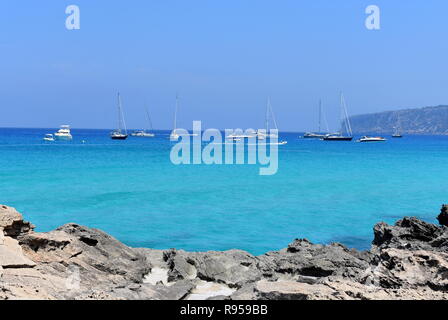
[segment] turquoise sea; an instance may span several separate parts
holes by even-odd
[[[15,207],[37,226],[37,231],[48,231],[70,221],[104,230],[130,246],[164,249],[175,248],[196,251],[238,248],[257,254],[283,248],[295,238],[307,238],[316,243],[342,242],[348,246],[363,249],[368,248],[373,237],[372,226],[381,220],[391,223],[404,216],[416,216],[434,224],[441,204],[447,202],[448,160],[448,136],[406,136],[402,139],[390,139],[384,143],[328,142],[316,140],[299,139],[300,133],[282,133],[281,137],[289,143],[279,147],[279,172],[272,176],[259,176],[259,165],[172,165],[169,155],[172,144],[167,138],[168,132],[157,131],[156,138],[129,137],[127,141],[113,141],[108,137],[109,130],[72,129],[74,141],[49,143],[42,141],[43,134],[55,132],[57,129],[0,129],[0,203]]]

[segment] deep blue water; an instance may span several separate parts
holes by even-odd
[[[15,207],[37,226],[37,231],[48,231],[70,221],[102,229],[129,245],[162,249],[174,248],[198,251],[207,250],[243,249],[255,254],[283,248],[295,238],[307,238],[314,242],[325,243],[336,241],[361,249],[368,248],[373,237],[372,226],[381,220],[391,223],[404,216],[417,216],[434,224],[441,204],[447,201],[448,161],[448,136],[406,136],[402,139],[390,139],[384,143],[327,142],[316,140],[299,139],[299,133],[286,133],[280,134],[289,144],[279,147],[279,171],[273,176],[258,176],[259,165],[172,165],[169,155],[172,144],[167,138],[167,132],[159,132],[155,138],[141,138],[131,137],[125,141],[111,141],[106,130],[72,130],[73,142],[44,143],[42,136],[57,129],[0,129],[0,203]]]

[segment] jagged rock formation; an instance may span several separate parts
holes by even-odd
[[[392,111],[383,112],[371,114],[358,115],[350,117],[353,131],[360,134],[371,133],[389,134],[394,132],[394,127],[399,127],[401,132],[405,134],[441,134],[443,135],[448,134],[448,106],[438,106],[434,107],[430,107]]]
[[[188,252],[181,250],[158,250],[128,247],[101,231],[71,223],[47,233],[35,233],[31,224],[24,221],[21,215],[12,208],[0,205],[0,299],[233,299],[413,299],[448,299],[448,228],[425,223],[415,218],[404,218],[392,226],[380,222],[374,228],[374,238],[371,250],[361,252],[336,243],[325,245],[313,244],[304,239],[296,239],[285,249],[255,256],[240,250],[197,252]]]
[[[438,220],[440,225],[447,226],[448,226],[448,205],[444,204],[446,205],[443,205],[440,213],[436,220]]]

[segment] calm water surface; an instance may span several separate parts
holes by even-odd
[[[167,132],[159,132],[155,138],[130,137],[125,141],[111,141],[106,130],[72,130],[73,142],[44,143],[42,136],[57,129],[0,129],[0,203],[15,207],[37,226],[37,231],[48,231],[70,221],[102,229],[129,245],[162,249],[175,248],[195,251],[240,248],[258,254],[284,247],[295,238],[307,238],[317,243],[341,242],[349,246],[364,249],[368,248],[373,237],[372,226],[381,220],[391,223],[404,216],[415,216],[434,223],[441,203],[447,202],[448,161],[448,136],[407,136],[402,139],[390,139],[384,143],[327,142],[316,140],[299,139],[299,134],[288,133],[280,134],[289,144],[279,147],[279,170],[275,176],[259,176],[257,165],[205,165],[175,166],[170,162],[169,154],[172,144],[167,138]]]

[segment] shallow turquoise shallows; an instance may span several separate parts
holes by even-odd
[[[434,224],[441,204],[448,201],[448,136],[406,136],[402,139],[390,139],[383,143],[329,142],[315,140],[299,139],[299,134],[285,133],[281,137],[289,141],[287,145],[279,146],[279,171],[273,176],[258,176],[259,165],[173,165],[168,157],[172,144],[167,138],[167,132],[158,132],[155,138],[130,137],[125,141],[112,141],[105,130],[72,130],[74,141],[47,143],[41,140],[45,133],[52,133],[56,129],[0,129],[0,203],[15,207],[37,226],[37,231],[48,231],[66,223],[73,222],[104,230],[130,246],[164,249],[175,248],[196,251],[238,248],[257,254],[282,248],[296,238],[307,238],[316,243],[340,242],[363,250],[369,247],[373,237],[372,227],[379,221],[391,223],[404,216],[416,216]]]

